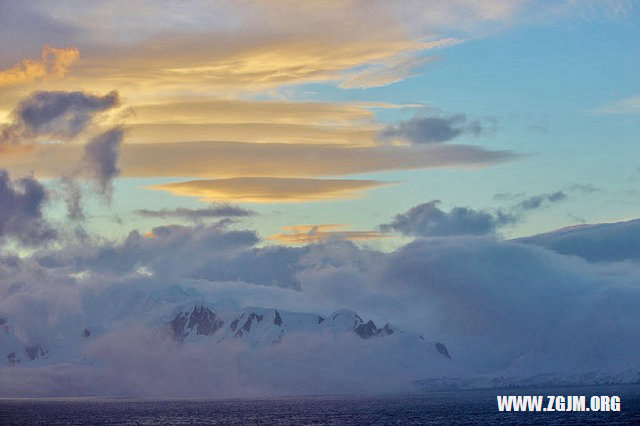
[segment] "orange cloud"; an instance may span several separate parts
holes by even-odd
[[[387,184],[383,182],[370,180],[325,179],[258,177],[241,177],[237,178],[200,180],[154,185],[148,188],[167,191],[175,195],[197,197],[201,200],[209,202],[226,201],[259,203],[278,202],[303,202],[336,199],[343,199],[356,198],[363,191]]]
[[[294,233],[307,233],[324,232],[348,227],[350,225],[344,224],[316,224],[312,225],[299,225],[283,226],[282,228],[286,231],[291,231]]]
[[[490,151],[477,147],[451,144],[422,147],[388,146],[357,147],[333,145],[226,142],[184,142],[180,143],[126,143],[122,145],[119,166],[124,177],[175,177],[226,178],[248,176],[297,177],[336,176],[389,170],[404,170],[440,167],[482,167],[516,159],[521,157],[509,151]],[[63,175],[69,168],[74,166],[82,155],[82,145],[67,144],[63,145],[40,145],[37,150],[19,155],[14,155],[3,158],[3,167],[17,175],[29,175],[32,171],[39,177],[54,177]]]
[[[130,124],[169,123],[198,124],[207,123],[225,124],[254,123],[313,125],[332,125],[341,126],[357,124],[369,124],[376,118],[370,108],[386,108],[390,107],[403,108],[414,106],[422,107],[422,105],[396,105],[384,103],[343,103],[321,102],[303,102],[264,100],[252,100],[217,98],[185,98],[181,99],[169,99],[163,102],[143,103],[131,106],[136,115],[127,120]]]
[[[78,49],[72,47],[66,48],[57,48],[46,46],[42,50],[41,57],[41,61],[29,59],[25,59],[20,63],[9,69],[5,70],[0,70],[0,87],[21,84],[50,75],[60,77],[67,73],[69,67],[78,59],[80,54]]]
[[[391,237],[376,231],[338,231],[334,230],[349,226],[344,224],[319,224],[317,225],[303,225],[285,226],[283,229],[294,232],[271,235],[268,239],[274,241],[286,244],[309,244],[322,242],[332,240],[348,240],[352,241],[377,239]]]
[[[161,143],[174,142],[178,140],[185,142],[192,142],[206,140],[213,135],[220,140],[227,140],[251,142],[279,142],[301,144],[325,144],[329,143],[361,146],[372,145],[378,128],[373,126],[364,126],[360,128],[349,126],[323,126],[292,124],[268,123],[209,123],[194,124],[172,123],[150,123],[148,124],[134,124],[128,125],[128,141],[132,143],[157,142]]]
[[[343,144],[364,146],[373,145],[376,133],[380,130],[381,126],[375,122],[375,115],[371,109],[378,105],[349,103],[272,101],[207,98],[181,99],[135,105],[130,108],[133,113],[128,119],[128,143],[191,141],[210,140],[214,135],[217,140],[227,140],[253,142],[276,142],[306,144]],[[388,103],[381,107],[391,107]]]

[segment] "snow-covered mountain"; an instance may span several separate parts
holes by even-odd
[[[154,328],[184,345],[199,342],[206,342],[212,345],[229,340],[241,341],[251,347],[277,344],[290,335],[327,334],[334,337],[352,335],[364,340],[371,339],[394,338],[420,345],[422,352],[421,356],[451,359],[450,355],[444,343],[428,340],[420,335],[405,332],[387,323],[379,327],[371,320],[365,321],[354,311],[345,309],[336,311],[328,315],[291,312],[273,308],[249,308],[235,309],[199,301],[170,305],[177,300],[190,299],[189,293],[174,289],[168,292],[148,294],[134,293],[132,299],[122,306],[115,304],[107,306],[100,300],[94,300],[95,308],[90,310],[94,315],[73,316],[50,327],[40,324],[13,324],[10,317],[1,318],[0,346],[2,350],[2,364],[8,366],[45,365],[59,363],[94,363],[84,354],[85,345],[115,330],[124,329],[141,320],[149,327]],[[30,331],[29,325],[39,329]]]
[[[379,328],[372,320],[365,322],[356,312],[345,309],[336,311],[327,316],[307,313],[296,313],[274,309],[256,308],[245,308],[238,312],[226,312],[204,304],[197,304],[192,308],[179,311],[166,328],[176,340],[186,342],[208,337],[217,342],[227,339],[240,339],[252,346],[278,343],[289,334],[299,333],[303,334],[328,332],[334,334],[352,333],[362,339],[381,338],[396,333],[405,334],[404,331],[396,330],[388,323]],[[424,341],[424,347],[447,358],[451,358],[445,345],[439,342],[429,342],[419,334],[412,337]]]
[[[86,394],[120,394],[155,396],[272,394],[330,392],[379,392],[544,384],[633,383],[640,381],[640,366],[632,363],[609,366],[568,361],[569,367],[559,368],[558,360],[543,353],[531,352],[519,357],[506,368],[479,372],[469,367],[444,343],[398,327],[391,323],[377,324],[346,308],[327,315],[295,312],[275,307],[243,307],[208,296],[204,291],[175,286],[161,288],[123,285],[109,287],[102,291],[87,291],[80,300],[69,300],[69,310],[33,309],[26,311],[0,313],[0,367],[4,376],[0,381],[17,395]],[[41,391],[35,391],[29,380],[40,383]]]

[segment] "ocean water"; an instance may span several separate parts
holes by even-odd
[[[112,425],[119,424],[243,424],[311,424],[355,425],[376,424],[542,424],[640,424],[640,385],[613,385],[609,386],[501,389],[433,392],[411,395],[359,396],[325,396],[248,399],[147,400],[116,398],[0,399],[0,425],[20,424],[37,425],[70,424]],[[514,395],[586,395],[588,400],[591,395],[618,395],[621,399],[621,412],[498,412],[496,395]]]

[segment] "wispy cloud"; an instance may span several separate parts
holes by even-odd
[[[533,196],[526,199],[520,202],[515,207],[522,210],[534,210],[552,204],[566,200],[568,197],[564,191],[558,191],[553,193],[546,193]]]
[[[42,48],[41,56],[41,60],[24,59],[18,64],[11,68],[0,71],[0,87],[5,86],[9,86],[22,84],[49,76],[61,77],[65,75],[72,64],[78,60],[80,53],[78,49],[72,47],[60,48],[46,46]]]
[[[180,218],[193,221],[197,221],[208,218],[233,217],[243,217],[255,214],[254,212],[240,207],[227,204],[217,203],[219,204],[213,204],[208,207],[195,209],[180,207],[173,209],[162,209],[158,210],[142,209],[136,210],[135,213],[146,218]]]
[[[599,114],[629,114],[640,113],[640,95],[634,96],[611,103],[607,105],[602,106],[594,110],[594,113]]]

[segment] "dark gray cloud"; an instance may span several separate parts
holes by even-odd
[[[400,139],[415,144],[430,144],[447,142],[463,134],[472,134],[476,136],[488,130],[478,121],[468,122],[466,115],[462,114],[446,117],[418,117],[388,125],[378,135],[378,139],[382,141],[391,141],[396,139]]]
[[[433,200],[426,203],[418,205],[401,214],[397,214],[392,222],[380,226],[381,231],[395,231],[407,235],[423,237],[434,237],[468,235],[484,235],[494,233],[498,227],[515,222],[515,217],[501,212],[492,213],[487,211],[479,211],[464,207],[456,207],[447,213],[438,207],[440,200]]]
[[[51,269],[66,265],[72,265],[78,271],[88,270],[96,271],[105,276],[119,276],[133,273],[142,266],[160,277],[170,277],[176,280],[185,278],[215,281],[240,281],[263,285],[271,285],[289,288],[299,287],[295,274],[298,269],[294,266],[307,249],[282,246],[254,247],[260,240],[254,231],[238,231],[226,230],[224,220],[218,223],[194,226],[168,225],[156,227],[144,237],[137,232],[132,232],[122,244],[81,244],[62,251],[56,251],[38,256],[38,263]]]
[[[11,237],[27,245],[35,245],[54,238],[56,233],[44,219],[42,213],[42,207],[47,198],[47,192],[43,185],[36,180],[30,177],[23,178],[13,182],[6,170],[0,168],[0,237]]]
[[[104,195],[109,196],[112,190],[112,181],[120,172],[117,166],[119,151],[124,135],[124,129],[119,126],[98,135],[85,145],[83,161],[91,174],[95,176],[101,193]]]
[[[568,197],[564,191],[558,191],[553,193],[545,193],[530,197],[522,201],[516,205],[516,208],[527,211],[532,210],[538,209],[558,202],[565,201]]]
[[[196,209],[182,208],[154,210],[144,209],[135,210],[135,213],[146,218],[181,218],[193,221],[209,218],[230,217],[243,217],[255,214],[254,212],[240,207],[227,204],[213,204],[208,207]]]
[[[594,224],[590,225],[580,225],[561,229],[551,232],[514,240],[523,243],[537,245],[547,248],[564,255],[579,256],[591,262],[608,262],[632,260],[640,261],[640,219],[622,222]]]
[[[96,114],[110,109],[118,105],[119,100],[117,92],[113,91],[104,96],[97,96],[78,91],[74,92],[56,91],[40,91],[32,94],[21,102],[12,114],[13,122],[3,128],[0,134],[0,143],[11,143],[36,142],[30,139],[45,137],[57,140],[69,140],[75,138],[89,126]]]

